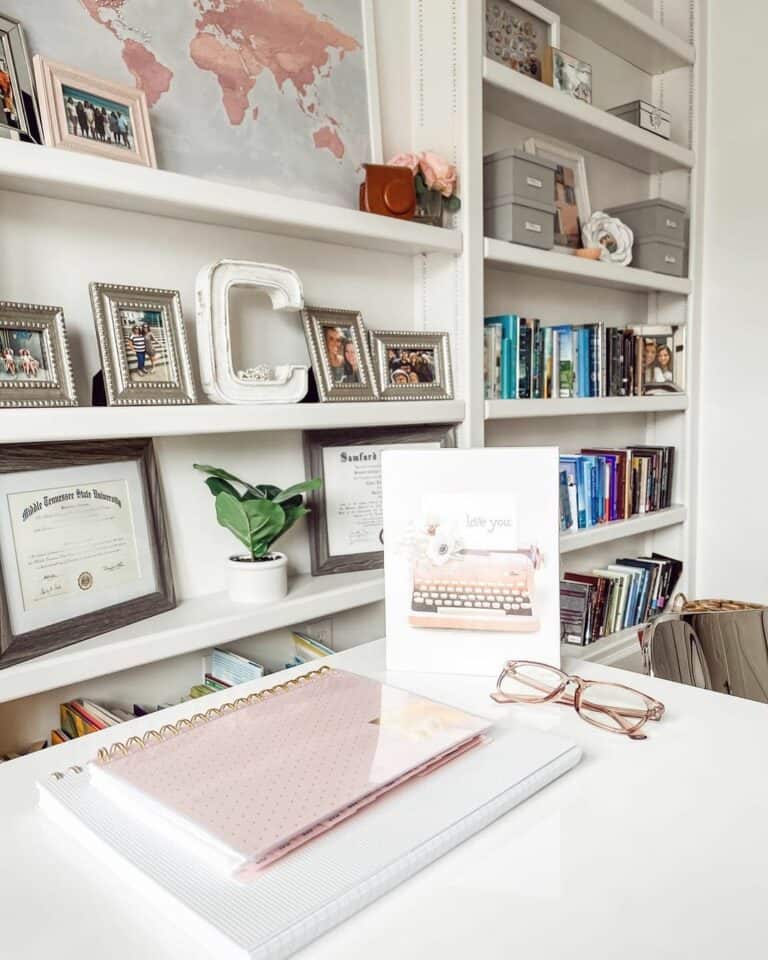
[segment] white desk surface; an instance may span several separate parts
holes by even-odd
[[[482,714],[502,724],[524,723],[558,732],[581,744],[585,758],[574,770],[299,954],[303,960],[384,960],[441,956],[441,960],[529,957],[538,960],[649,960],[759,956],[765,949],[764,915],[768,901],[768,707],[592,664],[570,661],[564,666],[583,676],[627,682],[661,699],[668,707],[662,722],[649,724],[649,740],[636,742],[592,728],[564,706],[498,706],[488,698],[488,679],[392,673],[390,681]],[[92,759],[98,747],[151,728],[158,720],[150,717],[0,766],[0,956],[9,960],[81,960],[107,956],[111,960],[213,960],[197,944],[185,941],[159,914],[135,905],[129,886],[106,874],[36,810],[36,780],[55,770]],[[335,665],[383,679],[383,643],[377,642],[334,656]],[[166,710],[164,722],[197,711],[199,702]],[[226,692],[206,698],[211,707],[232,697]],[[247,686],[249,690],[275,683],[274,676]]]

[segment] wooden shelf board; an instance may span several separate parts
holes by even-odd
[[[605,523],[574,532],[562,534],[560,538],[560,553],[562,554],[627,537],[643,534],[684,523],[687,517],[687,509],[679,504],[666,509],[634,516],[626,520]]]
[[[559,11],[562,24],[591,40],[647,73],[654,75],[673,69],[692,66],[695,61],[695,48],[671,31],[624,0],[559,0]]]
[[[585,646],[565,643],[561,644],[561,653],[563,657],[571,657],[583,661],[602,662],[607,658],[615,659],[632,652],[638,648],[638,632],[648,624],[642,623],[616,632],[603,637]]]
[[[244,637],[323,617],[381,600],[385,594],[382,571],[372,571],[319,577],[300,575],[291,579],[288,597],[276,604],[263,606],[233,603],[224,593],[180,601],[174,610],[81,642],[35,659],[0,670],[0,702],[5,702],[66,686],[78,682],[237,640]]]
[[[688,408],[688,397],[683,394],[672,394],[660,396],[638,397],[571,398],[492,400],[485,401],[485,421],[492,420],[527,419],[539,417],[582,416],[626,414],[649,414],[653,413],[683,411]]]
[[[198,222],[406,255],[434,252],[455,255],[461,252],[461,234],[459,230],[444,229],[229,184],[225,184],[70,151],[0,139],[0,189]]]
[[[151,407],[90,407],[47,409],[10,409],[0,411],[3,443],[23,443],[62,440],[114,439],[140,436],[157,437],[290,430],[303,430],[460,422],[464,417],[464,401],[374,401],[329,403],[228,405],[207,404]]]
[[[657,292],[687,296],[692,292],[690,279],[673,277],[646,270],[589,260],[552,250],[542,250],[537,248],[490,238],[485,238],[484,245],[486,267],[527,274],[543,274],[558,279],[638,293],[653,293]]]
[[[483,67],[485,109],[494,114],[562,141],[647,173],[653,173],[676,169],[691,169],[694,165],[694,155],[692,151],[641,129],[589,104],[584,103],[485,57]]]

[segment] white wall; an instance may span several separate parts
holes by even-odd
[[[696,592],[700,596],[730,597],[760,601],[768,601],[768,564],[764,555],[768,536],[768,512],[765,507],[768,466],[765,420],[768,407],[766,279],[768,275],[768,201],[764,189],[768,134],[762,93],[765,74],[763,45],[750,39],[765,36],[768,31],[768,5],[750,0],[709,0],[708,102],[702,288],[702,331]]]

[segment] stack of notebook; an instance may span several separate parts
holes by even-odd
[[[183,929],[209,942],[216,956],[283,958],[417,871],[572,766],[579,758],[577,747],[556,738],[528,731],[488,739],[489,721],[364,677],[324,668],[298,681],[240,699],[229,705],[101,751],[94,764],[40,784],[41,805],[111,868],[130,874]]]

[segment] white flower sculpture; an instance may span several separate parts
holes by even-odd
[[[610,262],[620,265],[629,265],[632,260],[632,249],[634,238],[632,230],[617,218],[613,217],[602,211],[595,211],[582,229],[582,237],[585,248],[601,248],[600,261]]]

